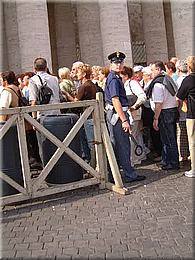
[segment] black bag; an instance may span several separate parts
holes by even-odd
[[[37,76],[39,77],[41,84],[41,86],[38,92],[38,100],[41,106],[43,104],[48,104],[50,101],[52,94],[53,96],[53,91],[47,86],[47,82],[44,82],[44,84],[40,76],[38,74]]]
[[[30,105],[29,102],[25,96],[22,96],[21,92],[17,93],[13,88],[9,88],[18,96],[19,100],[19,107],[24,106],[29,106]]]
[[[136,102],[138,98],[133,92],[130,84],[130,80],[129,82],[129,87],[132,93],[131,95],[127,95],[128,102],[128,106],[130,107],[134,105]]]
[[[21,96],[20,98],[19,96],[19,106],[29,106],[30,105],[29,102],[25,96]]]

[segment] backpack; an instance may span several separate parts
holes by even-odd
[[[38,100],[41,106],[43,104],[48,104],[50,101],[52,94],[53,96],[53,91],[47,86],[47,82],[44,82],[44,84],[40,76],[38,74],[37,76],[39,77],[41,84],[41,86],[39,90],[38,91]]]

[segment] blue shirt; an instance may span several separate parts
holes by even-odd
[[[105,102],[111,105],[112,105],[112,98],[115,97],[119,97],[119,102],[120,100],[121,104],[123,107],[128,106],[128,101],[126,95],[125,88],[124,90],[124,85],[120,77],[113,71],[111,71],[108,76],[106,81],[105,94]]]

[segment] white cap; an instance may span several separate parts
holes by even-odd
[[[145,67],[142,69],[142,72],[148,75],[151,75],[152,73],[151,67],[149,66]]]
[[[133,68],[134,73],[139,72],[141,72],[143,68],[143,66],[139,65],[138,65],[134,67]]]

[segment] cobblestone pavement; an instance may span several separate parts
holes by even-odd
[[[7,206],[3,208],[1,228],[2,237],[1,242],[1,254],[3,258],[31,258],[36,259],[40,258],[61,259],[161,259],[195,259],[193,252],[194,243],[193,238],[194,221],[193,216],[193,193],[194,179],[183,176],[184,168],[176,172],[171,172],[160,171],[156,164],[152,164],[138,167],[138,172],[147,176],[146,180],[140,183],[128,184],[131,190],[131,194],[125,196],[106,190],[100,190],[97,186],[89,187],[53,196],[46,199],[32,202],[27,204],[21,203],[15,206]]]

